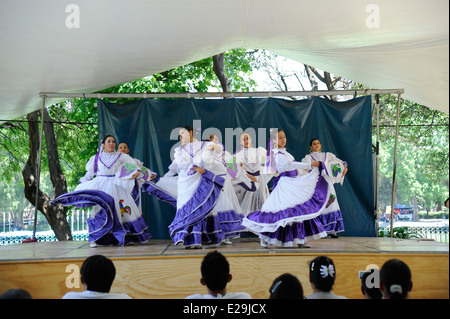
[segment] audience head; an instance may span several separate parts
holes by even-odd
[[[369,279],[369,281],[372,279],[368,277],[376,272],[377,272],[379,273],[379,269],[375,269],[373,268],[364,272],[361,278],[361,291],[365,298],[368,299],[380,299],[382,298],[382,294],[379,288],[379,282],[371,282],[373,285],[370,289],[367,285]],[[379,278],[379,276],[374,276],[374,278]]]
[[[225,257],[219,251],[215,251],[207,254],[204,258],[201,265],[201,274],[202,276],[201,283],[207,286],[208,289],[212,291],[220,291],[226,288],[227,283],[231,281],[232,275],[231,277],[230,271],[229,264]]]
[[[310,281],[313,286],[318,290],[325,292],[331,291],[335,281],[336,276],[336,272],[334,262],[329,257],[325,256],[319,256],[310,262],[309,268],[310,272]]]
[[[303,288],[298,278],[291,274],[285,273],[276,278],[269,289],[270,295],[269,299],[304,299]]]
[[[104,256],[100,255],[94,255],[87,258],[83,263],[80,269],[81,281],[87,290],[106,293],[109,293],[110,289],[115,278],[116,272],[115,266],[112,261]]]
[[[380,271],[380,289],[383,295],[383,299],[405,299],[408,297],[408,293],[412,288],[411,271],[407,264],[402,261],[398,259],[391,259],[384,263]]]
[[[0,295],[0,299],[32,299],[32,298],[31,294],[27,291],[23,289],[9,289],[2,294]]]

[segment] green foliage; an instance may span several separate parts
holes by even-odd
[[[398,143],[395,194],[395,204],[411,204],[415,197],[419,204],[428,210],[436,208],[443,203],[448,196],[449,178],[449,116],[439,111],[402,99],[400,107]],[[397,95],[380,95],[380,207],[391,206],[395,135],[397,112]],[[373,127],[372,136],[373,144],[376,145],[376,113],[374,110],[372,119]]]
[[[48,107],[49,116],[56,122],[54,126],[60,160],[65,174],[69,190],[73,189],[85,172],[85,165],[91,156],[97,151],[98,143],[98,118],[96,106],[96,99],[71,99]],[[118,85],[98,92],[105,93],[154,93],[177,92],[207,92],[211,87],[220,90],[220,84],[213,70],[212,56],[177,68]],[[29,156],[28,124],[25,116],[0,126],[0,184],[3,190],[8,186],[23,192],[23,184],[21,172]],[[254,89],[256,83],[251,77],[252,69],[261,65],[261,59],[257,58],[252,52],[244,49],[233,49],[225,53],[225,70],[234,90],[248,91]],[[51,192],[52,187],[47,178],[48,166],[46,146],[44,141],[43,146],[41,187]],[[114,102],[121,103],[129,101],[131,99],[114,99]],[[2,204],[0,209],[6,209]]]
[[[438,203],[443,203],[448,196],[448,168],[446,171],[435,168],[431,171],[426,167],[430,155],[425,147],[421,147],[407,142],[402,141],[398,143],[395,194],[395,204],[410,204],[413,197],[417,198],[419,205],[429,209],[437,207]],[[393,169],[393,163],[394,143],[384,143],[380,151],[380,204],[384,206],[391,206]]]
[[[0,126],[0,180],[8,183],[15,182],[17,175],[16,173],[21,171],[22,167],[24,166],[28,158],[29,148],[28,125],[26,121],[26,117],[22,117],[13,122],[7,122]],[[14,150],[14,152],[10,152],[7,150]]]
[[[418,238],[425,238],[425,235],[420,230],[414,229],[407,227],[394,227],[393,230],[393,235],[392,237],[397,238],[405,239]],[[391,237],[391,231],[390,233],[390,229],[380,229],[379,233],[379,237]]]
[[[449,219],[449,211],[447,210],[448,211],[429,212],[424,211],[420,211],[418,214],[419,219]]]
[[[49,114],[52,119],[58,123],[54,125],[55,135],[57,140],[59,157],[65,174],[69,190],[77,185],[79,179],[85,174],[85,165],[88,159],[94,154],[97,147],[98,125],[97,110],[94,104],[95,99],[74,99],[53,105],[48,108]],[[46,156],[43,156],[43,161],[48,165]],[[44,149],[43,154],[46,154]]]
[[[211,88],[220,90],[221,86],[213,70],[213,65],[212,56],[183,66],[139,79],[135,81],[125,83],[100,91],[104,93],[158,93],[181,92],[208,92]],[[256,81],[251,78],[251,73],[254,68],[259,68],[263,63],[259,56],[252,54],[255,52],[242,49],[233,49],[225,53],[225,72],[231,83],[231,87],[233,91],[248,91],[253,89],[257,85]],[[128,101],[125,99],[115,99],[115,102],[123,102]]]

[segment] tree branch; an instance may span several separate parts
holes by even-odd
[[[231,90],[230,86],[230,82],[225,73],[224,68],[225,57],[225,53],[224,52],[213,56],[213,70],[216,75],[220,81],[223,92],[230,92]]]

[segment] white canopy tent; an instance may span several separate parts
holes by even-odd
[[[214,55],[232,48],[262,48],[375,88],[400,88],[405,98],[448,113],[448,0],[407,0],[386,1],[340,0],[303,1],[295,0],[150,0],[95,1],[77,0],[75,4],[56,0],[1,0],[0,23],[0,39],[2,47],[0,54],[0,123],[28,113],[55,102],[62,97],[61,93],[91,92],[167,70]],[[38,182],[40,167],[38,163],[37,174]],[[395,175],[394,171],[393,194],[395,189]]]
[[[91,92],[160,72],[217,54],[232,48],[262,48],[375,88],[404,88],[403,97],[441,111],[448,113],[449,101],[448,0],[380,0],[376,1],[352,0],[325,0],[315,1],[283,0],[120,0],[79,0],[72,2],[56,0],[1,0],[0,21],[0,120],[9,120],[41,108],[40,92],[57,92],[62,93]],[[56,99],[46,98],[46,105],[54,103]]]

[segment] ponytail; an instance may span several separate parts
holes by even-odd
[[[384,294],[387,294],[388,299],[407,299],[408,293],[412,288],[411,273],[410,269],[408,265],[402,261],[398,259],[391,259],[384,263],[380,271],[380,281],[382,282],[384,289]]]

